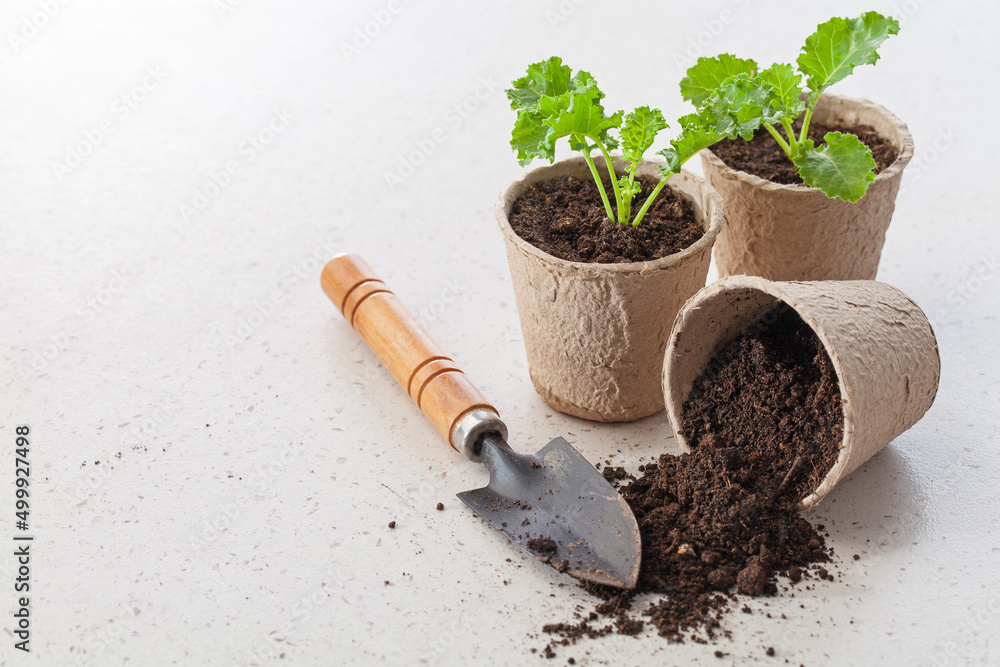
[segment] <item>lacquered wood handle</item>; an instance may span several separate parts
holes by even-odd
[[[364,260],[357,255],[345,254],[332,259],[323,270],[321,279],[322,289],[431,422],[453,447],[475,459],[475,452],[468,451],[472,443],[465,443],[472,427],[491,415],[499,422],[496,410],[434,341]],[[501,430],[494,425],[490,430]]]

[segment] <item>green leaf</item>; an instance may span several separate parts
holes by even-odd
[[[631,202],[632,199],[641,192],[641,185],[639,182],[632,179],[629,174],[624,174],[619,179],[619,184],[620,190],[623,196],[627,201]]]
[[[644,153],[651,147],[658,132],[669,127],[661,111],[647,106],[637,108],[625,117],[620,131],[622,151],[625,159],[632,163],[640,162]]]
[[[773,96],[771,100],[771,106],[775,108],[781,108],[784,118],[790,122],[795,120],[805,109],[805,101],[801,99],[802,91],[800,84],[802,75],[796,72],[790,64],[773,64],[772,66],[760,72],[758,76],[762,81],[773,89]]]
[[[597,82],[590,73],[582,70],[571,76],[571,68],[562,64],[561,58],[553,57],[529,66],[526,75],[512,82],[513,88],[506,90],[507,96],[511,103],[511,108],[515,110],[523,109],[536,110],[541,99],[545,97],[558,97],[570,91],[582,91],[586,89],[597,89]],[[603,94],[598,90],[598,99],[603,98]]]
[[[665,173],[677,173],[685,162],[703,149],[713,145],[722,139],[740,137],[750,140],[763,122],[772,123],[779,122],[785,109],[774,101],[778,98],[777,92],[759,76],[746,73],[740,73],[730,77],[705,99],[697,112],[679,118],[682,133],[671,142],[671,146],[659,152],[668,164],[660,169]]]
[[[544,97],[540,99],[538,109],[543,118],[542,122],[550,128],[543,145],[546,151],[554,150],[554,144],[560,138],[573,135],[583,135],[610,148],[617,147],[617,142],[607,133],[612,129],[621,126],[623,112],[619,111],[608,117],[599,101],[604,95],[595,88],[587,88],[579,91],[570,91],[556,98]]]
[[[722,54],[713,58],[705,57],[699,58],[695,65],[688,69],[686,76],[680,81],[680,90],[683,98],[692,102],[695,106],[699,106],[729,78],[737,74],[745,74],[752,75],[756,73],[757,65],[753,60],[737,58],[729,54]]]
[[[620,124],[621,114],[607,118],[599,101],[604,97],[592,75],[582,70],[571,76],[571,68],[562,64],[561,58],[555,57],[529,66],[527,75],[513,82],[513,88],[507,91],[512,107],[518,112],[510,142],[521,165],[526,165],[536,158],[554,161],[556,140],[568,135],[572,149],[588,152],[594,147],[581,134],[592,133],[591,138],[613,148],[618,144],[607,134],[607,130]]]
[[[854,135],[837,132],[830,132],[825,135],[823,146],[815,147],[811,139],[801,143],[799,154],[792,159],[805,184],[819,189],[829,197],[841,199],[852,203],[858,201],[865,193],[869,185],[875,178],[876,163],[868,147]]]
[[[540,112],[525,108],[518,111],[510,143],[512,148],[516,152],[518,161],[522,166],[526,166],[535,158],[543,158],[554,161],[554,146],[547,144],[545,140],[550,130],[549,126],[543,123],[544,118]]]
[[[695,127],[688,127],[675,139],[671,141],[671,146],[658,152],[658,154],[664,157],[667,164],[660,167],[661,172],[665,175],[680,172],[684,163],[703,149],[712,146],[724,137],[720,135],[711,129],[699,129]]]
[[[783,110],[774,106],[773,101],[777,98],[774,89],[759,77],[742,73],[729,78],[705,101],[705,109],[711,112],[715,118],[714,130],[721,136],[732,138],[739,136],[749,141],[762,122],[777,123],[783,116]]]
[[[526,75],[512,82],[513,88],[506,90],[507,97],[510,101],[512,109],[534,109],[542,97],[562,95],[569,90],[571,79],[571,68],[563,64],[560,57],[552,57],[546,60],[529,65]]]
[[[571,79],[569,89],[574,91],[593,90],[598,93],[597,100],[604,99],[604,93],[600,91],[595,78],[588,72],[580,69],[575,76]]]
[[[876,63],[879,58],[877,50],[890,35],[898,34],[899,24],[895,19],[871,11],[853,19],[834,18],[818,26],[817,31],[807,39],[797,60],[800,70],[806,75],[812,101],[816,99],[822,91],[851,74],[856,66]]]

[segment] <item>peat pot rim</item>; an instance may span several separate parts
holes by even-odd
[[[819,99],[817,106],[824,101],[849,106],[861,112],[867,112],[882,115],[890,126],[894,129],[896,136],[882,136],[894,144],[899,151],[896,160],[884,170],[877,174],[875,180],[869,187],[876,183],[894,178],[904,169],[913,156],[914,146],[912,136],[906,124],[885,107],[867,99],[824,93]],[[723,178],[740,181],[749,186],[766,191],[776,191],[792,193],[816,193],[820,192],[817,188],[800,184],[781,184],[770,181],[749,173],[731,168],[709,148],[701,150],[701,157],[710,163]]]
[[[688,301],[678,314],[669,340],[664,359],[663,383],[666,409],[678,445],[683,452],[693,451],[681,431],[683,406],[691,390],[690,386],[682,388],[674,386],[680,380],[673,376],[676,347],[679,338],[695,319],[725,313],[712,304],[724,294],[740,293],[750,297],[756,295],[765,297],[751,317],[747,317],[737,332],[744,331],[774,306],[776,301],[783,302],[793,309],[816,334],[830,359],[837,376],[843,419],[843,435],[835,462],[818,486],[807,496],[800,500],[798,507],[803,510],[812,508],[833,489],[848,461],[856,422],[853,405],[845,378],[843,366],[837,352],[820,321],[811,316],[808,307],[792,292],[787,291],[783,286],[803,283],[781,283],[754,276],[734,275],[706,287]],[[734,338],[724,340],[713,340],[711,348],[706,350],[706,363],[700,363],[696,371],[699,376],[708,361]]]
[[[554,164],[534,168],[508,184],[501,192],[495,205],[495,216],[503,234],[523,252],[544,264],[557,268],[579,273],[626,274],[640,274],[679,265],[693,255],[712,247],[724,221],[723,200],[707,180],[685,169],[670,178],[666,186],[678,191],[694,204],[697,218],[704,228],[703,235],[693,244],[676,253],[658,259],[625,263],[594,263],[571,261],[559,258],[543,251],[520,237],[510,226],[509,214],[514,202],[534,183],[569,175],[589,179],[593,178],[585,159],[579,156],[558,161]],[[643,160],[636,171],[639,176],[659,176],[659,168],[665,161]],[[707,206],[703,207],[681,184],[702,185],[708,195]],[[616,173],[623,173],[622,161],[618,156],[614,156],[616,165]],[[592,160],[602,170],[606,164],[603,157],[596,157]]]

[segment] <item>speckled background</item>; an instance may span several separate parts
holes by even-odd
[[[916,145],[889,230],[879,277],[901,288],[930,314],[944,362],[940,394],[926,417],[838,487],[815,513],[843,561],[836,581],[750,607],[772,613],[728,616],[724,660],[698,644],[668,645],[654,636],[610,638],[562,651],[556,663],[603,664],[997,664],[1000,635],[997,415],[998,212],[994,173],[997,52],[994,31],[1000,12],[995,3],[928,0],[810,3],[733,0],[634,3],[641,20],[628,19],[617,3],[578,0],[475,3],[384,1],[189,0],[182,2],[7,0],[0,11],[0,442],[10,458],[0,466],[0,537],[13,534],[13,427],[31,425],[33,567],[31,655],[13,649],[13,549],[0,549],[1,663],[54,665],[285,664],[532,664],[543,622],[566,619],[585,599],[571,581],[509,547],[453,497],[484,482],[485,472],[448,449],[318,289],[320,265],[342,249],[363,254],[507,417],[514,447],[527,451],[563,434],[587,456],[628,465],[676,449],[664,413],[629,425],[598,425],[548,409],[530,385],[494,203],[499,190],[522,172],[507,145],[513,118],[501,89],[530,62],[555,53],[596,75],[615,109],[658,104],[670,120],[685,112],[676,85],[691,56],[731,51],[763,61],[790,60],[820,20],[876,8],[902,18],[902,33],[882,48],[883,61],[835,87],[840,94],[873,98],[907,121]],[[364,46],[347,48],[374,16],[386,22]]]

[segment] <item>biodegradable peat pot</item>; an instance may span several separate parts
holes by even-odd
[[[875,278],[886,231],[890,223],[903,170],[913,155],[912,138],[905,124],[885,108],[866,100],[825,94],[818,101],[813,116],[813,121],[836,127],[864,124],[872,126],[878,134],[892,143],[900,151],[896,160],[876,177],[863,197],[856,204],[828,198],[816,188],[774,183],[744,172],[733,170],[708,149],[701,152],[703,169],[706,177],[722,196],[725,204],[725,223],[715,247],[715,257],[720,276],[743,274],[760,276],[772,280],[866,280]]]
[[[569,175],[588,180],[593,178],[582,157],[535,169],[508,185],[500,195],[494,212],[504,237],[532,382],[540,396],[555,409],[582,418],[604,422],[636,420],[664,409],[660,371],[671,324],[683,303],[705,285],[712,247],[723,220],[722,200],[705,180],[687,171],[673,176],[667,184],[693,202],[697,219],[706,232],[696,243],[677,253],[653,261],[617,264],[572,262],[555,257],[519,238],[507,221],[515,201],[534,183]],[[658,162],[644,161],[636,173],[659,178]],[[604,160],[595,160],[602,173],[606,172]]]
[[[815,491],[800,502],[800,509],[811,509],[839,482],[921,418],[934,401],[940,375],[940,361],[936,339],[926,316],[916,304],[896,288],[874,281],[773,282],[750,276],[732,276],[703,289],[684,306],[675,323],[664,359],[663,380],[667,412],[681,450],[690,451],[690,446],[681,430],[683,405],[699,375],[727,345],[779,302],[787,303],[815,331],[830,358],[838,378],[844,418],[844,435],[837,461]]]

